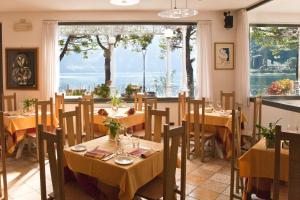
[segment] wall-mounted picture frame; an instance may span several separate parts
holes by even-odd
[[[214,45],[215,63],[215,69],[218,70],[233,70],[234,68],[234,43],[215,43]]]
[[[38,89],[38,48],[5,48],[6,58],[6,89],[29,89],[34,90]]]

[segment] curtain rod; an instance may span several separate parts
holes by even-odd
[[[246,8],[246,11],[250,11],[259,7],[263,5],[272,1],[274,0],[262,0],[254,4],[249,6],[249,7]]]

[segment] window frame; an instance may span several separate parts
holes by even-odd
[[[250,48],[251,38],[250,31],[251,27],[295,27],[300,28],[300,24],[294,24],[272,23],[249,23],[249,36],[248,34],[249,42],[249,58],[252,58],[251,57],[250,52]],[[262,96],[263,98],[268,99],[286,99],[283,97],[292,97],[292,99],[300,99],[300,94],[298,95],[272,95]],[[299,83],[300,81],[300,76],[299,78],[300,70],[300,60],[299,62],[300,56],[300,44],[298,47],[298,64],[296,72],[296,78]],[[250,72],[249,75],[249,89],[251,88],[250,81]],[[256,97],[251,95],[250,91],[249,90],[250,98]],[[299,45],[300,43],[300,33],[299,35]],[[250,59],[249,60],[249,70],[250,68]]]
[[[158,22],[150,21],[138,21],[124,22],[120,21],[108,22],[102,21],[104,22],[98,21],[93,22],[91,21],[87,21],[83,22],[77,21],[73,22],[67,21],[60,21],[62,22],[58,22],[58,26],[62,26],[83,25],[184,25],[189,26],[187,25],[194,26],[192,25],[197,26],[197,21],[176,22],[162,21]],[[175,102],[176,99],[177,101],[177,97],[159,97],[158,100],[164,102]],[[73,96],[75,97],[69,96],[65,96],[65,98],[66,102],[70,103],[77,102],[78,100],[78,96]],[[106,102],[111,99],[107,98],[107,99],[104,98],[95,97],[93,98],[98,102],[102,103]],[[124,98],[122,97],[123,100],[127,102],[132,102],[133,98]]]

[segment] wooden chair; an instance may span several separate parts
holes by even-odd
[[[92,100],[93,98],[93,93],[89,93],[91,94],[83,94],[82,96],[82,100]]]
[[[163,127],[163,117],[165,120],[165,124],[169,124],[170,122],[170,112],[169,108],[165,108],[165,110],[152,109],[152,107],[148,105],[147,112],[147,122],[145,128],[145,138],[143,139],[150,140],[151,140],[155,142],[161,142],[162,131]],[[152,128],[153,126],[153,130],[152,132]]]
[[[238,159],[241,155],[241,110],[239,107],[238,111],[234,110],[232,110],[232,129],[231,140],[232,144],[231,149],[232,147],[231,166],[231,171],[230,192],[230,200],[234,199],[234,198],[238,199],[242,199],[242,196],[244,187],[242,177],[241,179],[239,171],[240,172],[238,164]]]
[[[71,199],[69,200],[76,199],[83,199],[90,200],[92,199],[81,191],[80,187],[75,184],[70,183],[64,184],[64,166],[63,161],[64,163],[63,150],[64,149],[63,142],[63,134],[61,129],[59,127],[56,131],[56,134],[49,132],[43,130],[43,125],[38,125],[38,149],[40,157],[39,161],[40,173],[41,198],[41,200],[53,199],[60,200]],[[53,193],[49,195],[50,198],[47,197],[46,182],[45,163],[45,153],[46,155],[45,147],[47,148],[50,170],[51,177],[53,189]]]
[[[242,140],[245,144],[242,148],[243,150],[247,150],[252,146],[257,143],[260,139],[260,129],[257,129],[256,125],[260,125],[261,127],[262,115],[262,98],[260,95],[259,97],[255,97],[253,101],[254,105],[253,114],[253,123],[251,132],[246,130],[242,131]]]
[[[8,193],[7,180],[6,163],[6,154],[7,150],[6,145],[6,139],[4,124],[3,112],[1,110],[0,115],[0,127],[1,135],[0,133],[1,145],[1,167],[0,174],[2,175],[2,183],[1,180],[0,178],[0,199],[4,200],[8,200]],[[2,189],[2,184],[3,182],[3,187]]]
[[[64,135],[64,145],[68,144],[68,146],[74,146],[74,145],[82,143],[82,129],[81,112],[80,107],[76,106],[75,111],[71,111],[65,112],[64,113],[62,109],[59,109],[59,126],[62,130],[62,134]],[[75,125],[74,123],[75,121]]]
[[[3,111],[16,111],[17,109],[16,97],[16,93],[11,94],[13,95],[3,95],[2,93],[2,105],[3,107],[2,106]]]
[[[230,93],[225,93],[222,91],[220,91],[220,99],[221,105],[224,110],[230,110],[235,109],[235,93],[234,91]]]
[[[59,113],[59,109],[63,109],[62,110],[63,113],[65,110],[64,97],[64,93],[63,93],[60,95],[56,93],[55,94],[55,115],[58,120],[59,115],[58,117]]]
[[[147,96],[143,93],[135,93],[134,96],[134,107],[136,111],[142,111],[143,107],[143,98]]]
[[[170,200],[177,199],[173,197],[175,197],[176,193],[180,195],[180,199],[183,200],[185,199],[186,183],[186,144],[187,124],[184,120],[181,127],[170,128],[169,124],[164,124],[164,158],[163,177],[157,177],[153,180],[148,183],[137,191],[136,196],[142,197],[151,200],[157,200],[162,198],[162,196],[164,200]],[[181,143],[181,162],[180,185],[180,190],[176,185],[176,170],[178,155],[178,151]]]
[[[27,132],[26,135],[25,139],[20,145],[18,148],[18,152],[17,153],[16,158],[19,158],[21,155],[25,144],[27,143],[28,145],[29,151],[31,151],[32,142],[37,144],[37,128],[39,124],[43,125],[44,130],[53,131],[55,128],[54,120],[53,105],[53,100],[51,97],[50,100],[46,101],[38,101],[35,105],[35,115],[36,131],[34,132]],[[48,121],[48,119],[48,115],[50,115],[50,125]],[[37,158],[39,158],[38,152],[38,148],[37,151]]]
[[[292,200],[299,199],[300,177],[300,148],[299,150],[300,142],[300,135],[299,133],[289,132],[282,132],[281,130],[281,126],[277,125],[275,128],[276,135],[275,136],[275,152],[274,167],[275,165],[274,173],[273,196],[273,200],[278,200],[279,198],[279,193],[280,173],[280,169],[281,145],[281,141],[288,141],[289,143],[289,166],[288,189],[288,200]]]
[[[144,125],[145,123],[145,128],[144,130],[140,130],[133,132],[132,136],[133,135],[135,137],[144,138],[145,136],[145,130],[148,123],[149,123],[148,118],[148,106],[151,106],[151,108],[157,109],[157,97],[145,97],[144,100],[144,108],[145,120]]]
[[[208,132],[205,131],[205,98],[202,98],[202,100],[188,100],[188,119],[187,117],[188,124],[192,124],[193,129],[194,130],[189,132],[188,136],[187,147],[188,157],[192,153],[190,147],[191,138],[192,139],[194,139],[194,145],[195,145],[193,154],[197,157],[197,156],[201,156],[201,160],[203,163],[205,156],[205,144],[207,141],[211,141],[214,149],[213,154],[215,153],[215,141],[216,133],[212,133]],[[201,109],[201,119],[200,116],[200,107]],[[193,117],[192,119],[192,115],[193,113]]]
[[[186,115],[185,117],[186,113],[186,102],[187,104],[186,97],[186,92],[181,92],[183,93],[179,93],[178,96],[178,125],[180,125],[181,121],[185,119]]]
[[[83,130],[84,138],[85,136],[85,141],[88,141],[94,139],[94,100],[92,99],[90,100],[83,100],[79,101],[79,106],[82,113]]]

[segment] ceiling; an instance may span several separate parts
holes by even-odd
[[[155,10],[170,9],[170,0],[140,0],[141,2],[137,5],[128,7],[124,7],[114,6],[109,3],[109,0],[0,0],[0,12],[28,11],[81,11],[104,10]],[[260,0],[188,0],[188,7],[192,7],[201,10],[233,10],[246,7],[253,4]],[[177,0],[177,7],[179,8],[185,6],[185,0]]]
[[[274,0],[272,1],[267,3],[253,10],[253,12],[260,12],[285,13],[300,13],[299,6],[300,8],[300,0]]]

